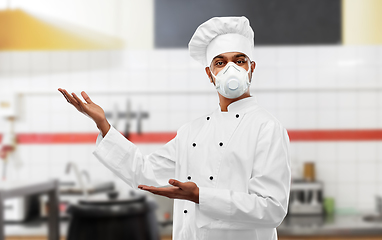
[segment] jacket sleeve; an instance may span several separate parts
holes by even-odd
[[[153,186],[161,186],[168,185],[168,180],[175,177],[175,152],[177,139],[176,137],[169,142],[154,153],[144,156],[134,144],[129,141],[112,126],[103,139],[101,134],[98,135],[96,143],[96,148],[93,153],[97,159],[129,185],[134,188],[141,184]]]
[[[277,123],[272,122],[266,124],[259,133],[252,173],[251,177],[248,184],[248,192],[239,192],[227,189],[206,188],[202,187],[199,188],[199,219],[198,226],[210,228],[246,229],[263,228],[276,228],[283,220],[287,213],[291,178],[288,146],[289,140],[286,130]]]

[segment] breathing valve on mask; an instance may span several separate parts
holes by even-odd
[[[227,98],[233,99],[239,97],[245,93],[248,89],[250,85],[250,81],[248,75],[251,69],[252,68],[248,67],[248,71],[232,62],[230,62],[215,76],[211,70],[211,74],[215,77],[215,85],[218,92],[223,96]]]

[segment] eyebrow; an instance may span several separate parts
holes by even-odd
[[[246,57],[246,55],[244,54],[238,54],[233,56],[236,58],[241,57]],[[225,58],[221,55],[218,55],[212,59],[215,60],[217,58]]]
[[[239,58],[237,57],[246,57],[246,55],[244,54],[238,54],[233,57]]]
[[[225,58],[221,55],[217,55],[219,56],[216,56],[212,59],[215,60],[217,58]]]

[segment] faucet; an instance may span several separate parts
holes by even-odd
[[[131,103],[129,99],[128,98],[126,110],[126,114],[125,119],[126,117],[125,130],[125,136],[128,140],[130,136],[131,119],[132,117],[131,108]]]
[[[91,182],[90,176],[87,170],[83,170],[82,169],[81,174],[86,177],[87,183],[90,184]]]
[[[141,110],[141,106],[139,105],[137,113],[137,132],[140,136],[142,133],[142,123],[143,115]]]
[[[77,181],[78,184],[82,190],[84,196],[87,197],[88,197],[88,193],[86,188],[82,180],[82,178],[77,166],[78,165],[73,162],[68,162],[66,168],[66,174],[69,174],[71,169],[73,168]],[[88,179],[90,179],[89,177]]]

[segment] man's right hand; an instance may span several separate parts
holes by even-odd
[[[104,137],[109,130],[110,129],[110,125],[107,120],[103,109],[99,106],[91,101],[90,97],[83,91],[81,93],[82,96],[86,102],[86,103],[82,102],[82,100],[74,93],[71,95],[64,89],[59,88],[58,91],[60,91],[69,103],[75,107],[78,111],[91,118],[96,124],[98,128],[101,132]]]

